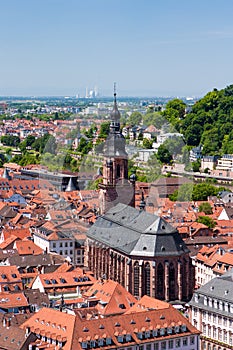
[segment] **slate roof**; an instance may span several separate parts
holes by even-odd
[[[127,255],[146,256],[150,257],[159,256],[178,256],[183,254],[189,252],[184,242],[175,228],[158,216],[141,211],[121,203],[119,203],[105,214],[97,219],[97,220],[87,232],[88,237],[107,245]]]
[[[233,270],[231,270],[220,277],[216,277],[211,280],[201,287],[196,291],[194,292],[201,296],[200,297],[198,303],[196,303],[195,298],[194,296],[189,304],[193,305],[197,305],[201,303],[203,307],[203,295],[220,300],[224,300],[229,303],[233,303]],[[224,310],[221,310],[220,313],[225,314]]]

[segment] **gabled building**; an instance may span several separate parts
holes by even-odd
[[[18,271],[17,266],[0,266],[0,292],[13,291],[19,291],[23,289],[23,286],[21,277]]]
[[[65,272],[56,272],[41,274],[37,275],[32,282],[30,287],[33,289],[39,289],[41,293],[45,293],[51,297],[54,297],[54,299],[58,299],[63,295],[66,300],[70,297],[76,297],[81,295],[81,291],[87,290],[96,280],[91,272],[85,271],[79,268],[71,271]]]
[[[152,306],[149,310],[140,308],[136,311],[132,310],[125,313],[119,317],[119,315],[104,317],[93,317],[89,319],[81,317],[83,313],[74,315],[45,308],[35,314],[19,327],[24,330],[26,334],[33,334],[37,339],[30,344],[30,350],[43,349],[73,350],[92,349],[130,349],[134,350],[138,349],[157,350],[174,349],[199,350],[199,338],[200,332],[177,310],[167,303],[164,307],[160,304],[159,308],[154,308],[155,302],[151,300]]]

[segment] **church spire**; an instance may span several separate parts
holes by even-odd
[[[110,115],[111,118],[110,131],[112,133],[120,132],[120,117],[121,117],[120,113],[118,109],[116,97],[116,83],[114,83],[114,100],[113,109]]]

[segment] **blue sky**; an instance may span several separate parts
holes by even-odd
[[[2,0],[0,6],[1,19],[0,24],[0,95],[68,95],[85,94],[85,87],[92,88],[96,85],[103,95],[112,95],[113,81],[117,82],[118,94],[122,96],[200,96],[215,88],[221,89],[233,82],[233,0],[227,0],[114,0]]]

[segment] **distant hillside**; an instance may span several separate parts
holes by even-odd
[[[194,104],[190,113],[186,114],[183,119],[179,119],[179,122],[176,121],[176,126],[181,133],[183,133],[187,145],[196,146],[201,143],[203,146],[203,154],[211,154],[209,155],[229,153],[233,154],[233,84],[219,91],[215,89],[211,92],[207,93],[204,97]]]

